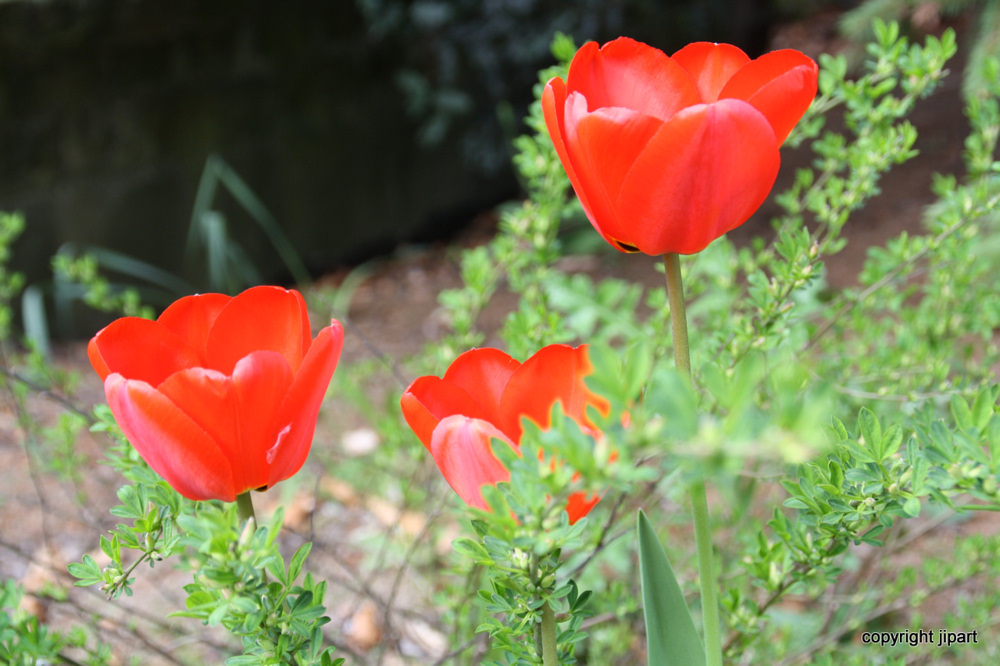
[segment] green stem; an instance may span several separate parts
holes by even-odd
[[[541,634],[542,654],[543,666],[558,666],[557,634],[556,629],[555,614],[547,601],[542,605]]]
[[[699,574],[705,638],[706,666],[722,666],[722,641],[720,624],[717,582],[714,566],[710,524],[705,484],[702,480],[690,486],[690,496],[698,557]],[[679,256],[673,253],[664,254],[664,263],[672,329],[675,366],[692,382],[686,315]]]
[[[717,587],[710,528],[710,522],[705,484],[700,481],[691,486],[690,495],[698,556],[707,666],[722,666],[722,641],[717,593]]]
[[[689,381],[692,379],[690,365],[690,357],[686,316],[686,311],[680,267],[679,254],[668,253],[664,255],[664,262],[673,339],[673,349],[675,365],[686,377]]]
[[[247,491],[237,496],[236,501],[239,513],[239,518],[241,524],[252,518],[255,520],[255,514],[252,499],[250,493],[252,491]]]

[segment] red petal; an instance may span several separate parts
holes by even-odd
[[[266,452],[266,461],[269,466],[267,486],[272,486],[296,473],[302,466],[308,456],[311,446],[319,411],[342,351],[344,334],[340,321],[333,320],[330,326],[322,329],[310,346],[281,404],[274,433],[275,438]]]
[[[233,459],[234,476],[242,475],[245,480],[242,488],[246,490],[272,485],[268,456],[269,450],[276,444],[280,433],[288,424],[282,421],[279,412],[283,402],[291,392],[294,378],[285,358],[279,354],[269,351],[256,351],[237,362],[232,379],[238,411],[240,438],[238,457]],[[329,381],[327,377],[327,383],[321,387],[324,393]],[[241,486],[237,484],[238,492]]]
[[[661,51],[640,42],[624,37],[607,43],[599,49],[594,41],[585,44],[574,57],[568,73],[567,86],[569,92],[580,92],[586,97],[589,111],[610,107],[627,108],[665,121],[681,109],[699,102],[698,93],[686,72]]]
[[[519,442],[522,433],[521,418],[527,417],[543,429],[550,427],[550,413],[556,402],[561,402],[564,413],[582,424],[593,427],[585,413],[587,405],[592,404],[596,396],[586,389],[583,379],[591,370],[585,346],[574,348],[567,345],[555,344],[543,348],[525,362],[511,378],[504,393],[501,404],[502,420],[500,426],[515,442]],[[608,409],[604,402],[603,410]]]
[[[111,372],[104,361],[98,348],[96,336],[89,341],[87,351],[89,359],[94,369],[100,377],[103,382]]]
[[[567,94],[565,83],[558,76],[549,81],[543,91],[541,102],[544,117],[549,135],[574,190],[586,214],[595,228],[600,233],[593,210],[594,206],[590,201],[590,195],[584,187],[571,158],[566,143],[565,113]],[[586,109],[586,99],[582,103]],[[575,94],[582,97],[580,93]]]
[[[671,252],[690,254],[700,251],[716,238],[746,221],[765,200],[775,180],[780,162],[777,143],[770,125],[761,113],[744,101],[727,99],[707,105],[699,105],[683,111],[665,124],[639,157],[622,188],[618,201],[622,218],[630,222],[631,236],[627,239],[644,253],[655,255]]]
[[[495,425],[500,423],[500,406],[502,394],[510,378],[522,364],[500,350],[489,348],[482,348],[468,351],[462,354],[450,365],[443,378],[447,382],[462,389],[476,400],[482,410],[477,414],[465,414],[481,418]]]
[[[594,227],[614,246],[618,240],[633,245],[632,235],[633,221],[623,216],[617,204],[622,186],[632,170],[635,162],[662,126],[661,120],[623,108],[603,109],[590,114],[585,111],[586,100],[575,93],[570,95],[566,105],[567,147],[580,181],[577,191],[584,189],[589,205],[585,209]]]
[[[233,394],[231,377],[217,371],[203,368],[190,368],[173,374],[156,388],[159,393],[171,401],[175,407],[212,438],[233,473],[233,485],[237,494],[247,487],[244,482],[242,467],[237,464],[241,457],[239,416],[237,403]]]
[[[492,439],[500,439],[514,446],[502,432],[487,422],[457,415],[444,418],[434,430],[430,450],[442,474],[449,484],[468,505],[485,510],[489,509],[483,497],[481,489],[484,484],[495,485],[500,482],[509,481],[510,473],[493,454],[491,446]]]
[[[140,380],[156,386],[168,376],[181,369],[199,365],[198,353],[166,328],[157,322],[135,317],[126,317],[114,321],[95,335],[88,346],[88,354],[94,368],[104,380],[111,373],[117,373],[128,379]]]
[[[566,509],[570,524],[573,524],[586,515],[599,503],[601,496],[599,495],[588,496],[583,493],[578,492],[571,495],[568,499]]]
[[[401,399],[401,406],[406,422],[429,450],[433,431],[441,420],[451,415],[463,415],[472,418],[485,418],[485,411],[477,400],[463,389],[438,377],[426,376],[417,379],[407,388]]]
[[[709,103],[718,100],[720,92],[735,73],[751,60],[741,49],[731,45],[706,42],[691,43],[674,54],[671,59],[686,71],[697,87],[700,97],[698,101]]]
[[[106,397],[116,420],[123,432],[145,461],[176,490],[182,495],[193,500],[219,499],[225,501],[234,501],[236,496],[229,462],[212,438],[165,396],[145,382],[127,380],[119,374],[110,374],[105,382]]]
[[[162,312],[156,322],[167,328],[197,351],[202,361],[199,365],[204,365],[207,343],[210,331],[220,311],[231,301],[232,297],[222,294],[209,293],[182,298],[175,302]]]
[[[766,54],[749,63],[737,72],[721,92],[720,98],[735,98],[745,100],[760,111],[770,122],[780,145],[811,104],[817,90],[818,67],[812,59],[797,51],[786,49]]]
[[[541,101],[543,115],[550,138],[571,183],[577,192],[577,196],[584,202],[585,192],[581,193],[578,184],[578,178],[567,150],[565,143],[565,136],[564,113],[567,94],[565,83],[558,76],[548,82],[543,90]],[[586,202],[583,207],[587,207]]]
[[[206,355],[206,365],[230,375],[236,362],[253,351],[262,350],[276,351],[285,357],[293,372],[297,371],[310,342],[309,322],[303,299],[298,292],[271,286],[250,288],[234,298],[221,310],[209,334]]]

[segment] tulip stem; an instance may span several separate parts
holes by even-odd
[[[679,255],[674,253],[668,253],[663,256],[666,279],[673,340],[673,350],[675,365],[689,381],[691,380],[690,357],[686,316],[686,310],[680,266]]]
[[[722,666],[722,648],[717,583],[714,563],[710,524],[705,483],[700,480],[691,485],[689,489],[697,550],[705,638],[706,666]],[[664,262],[673,339],[674,364],[688,380],[692,381],[685,305],[679,255],[667,252],[664,256]]]
[[[541,642],[543,666],[558,666],[557,631],[556,627],[555,614],[548,601],[542,605],[541,628]]]
[[[239,515],[241,525],[251,518],[255,519],[255,514],[252,499],[249,490],[238,495],[236,499]]]

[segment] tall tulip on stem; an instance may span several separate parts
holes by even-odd
[[[703,42],[690,44],[671,56],[642,43],[623,37],[599,47],[595,42],[586,43],[574,57],[565,82],[559,76],[547,82],[542,98],[543,115],[553,144],[589,220],[606,241],[620,251],[664,256],[676,366],[690,381],[691,372],[683,289],[678,255],[698,253],[718,237],[743,224],[768,197],[780,165],[779,148],[809,106],[817,91],[818,67],[814,61],[798,51],[785,49],[752,60],[736,46]],[[705,655],[708,666],[722,665],[721,632],[705,485],[700,479],[691,485],[691,499],[699,564],[705,631]]]

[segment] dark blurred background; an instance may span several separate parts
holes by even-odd
[[[203,285],[203,266],[185,264],[185,243],[200,178],[208,156],[217,154],[238,174],[275,218],[312,276],[390,250],[398,244],[446,237],[483,210],[519,194],[509,160],[509,140],[523,131],[521,119],[530,100],[538,69],[553,63],[548,47],[556,30],[572,35],[578,44],[591,39],[603,41],[625,34],[670,51],[698,39],[736,43],[752,54],[767,50],[771,27],[820,8],[821,2],[778,0],[655,1],[651,0],[269,0],[76,0],[0,2],[0,210],[23,212],[28,228],[14,248],[13,268],[27,273],[29,284],[50,279],[49,258],[66,242],[110,248]],[[288,281],[290,274],[260,226],[223,187],[212,203],[265,281]]]

